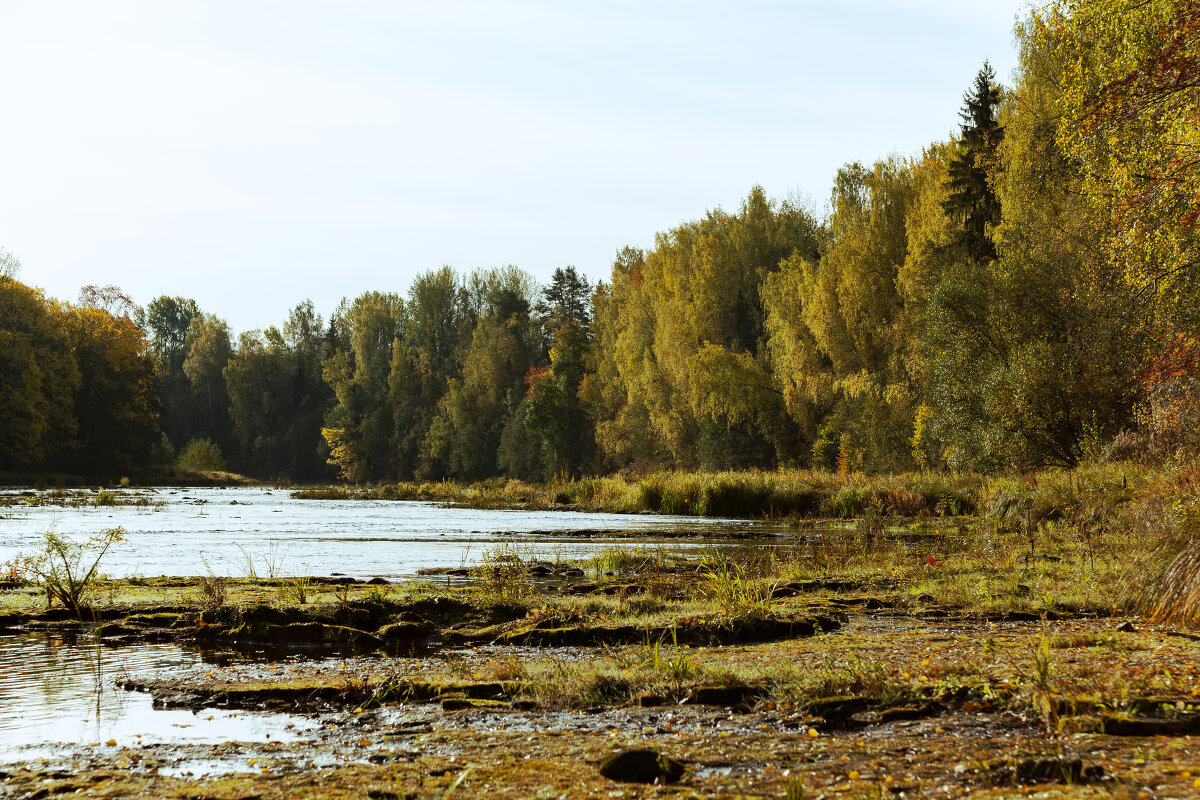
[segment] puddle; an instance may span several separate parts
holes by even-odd
[[[300,739],[320,725],[313,719],[288,714],[207,709],[198,712],[154,709],[149,695],[118,689],[119,679],[170,674],[202,665],[202,655],[171,644],[143,644],[119,647],[99,646],[86,633],[31,632],[0,636],[0,762],[25,761],[60,753],[64,745],[102,753],[119,749],[183,743],[212,744],[230,742],[288,742]]]

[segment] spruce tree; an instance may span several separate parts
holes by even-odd
[[[1000,204],[988,180],[988,168],[993,162],[1004,132],[996,117],[996,111],[1001,98],[1001,90],[990,65],[985,61],[975,80],[973,89],[964,95],[964,105],[961,112],[961,137],[957,144],[957,152],[948,165],[948,197],[942,203],[943,211],[964,223],[959,239],[969,259],[977,264],[996,258],[995,246],[987,234],[987,226],[997,224],[1000,218]]]

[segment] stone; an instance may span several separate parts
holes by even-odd
[[[682,777],[685,766],[680,762],[650,749],[630,749],[621,751],[603,761],[599,768],[600,774],[607,779],[619,782],[651,784],[665,784],[674,783]]]
[[[1066,784],[1075,784],[1096,782],[1103,778],[1105,772],[1101,766],[1095,765],[1085,767],[1080,759],[1066,760],[1051,758],[1025,759],[1014,766],[1002,766],[993,768],[993,776],[997,783],[1015,785]]]

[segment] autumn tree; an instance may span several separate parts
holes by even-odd
[[[1126,275],[1137,302],[1153,301],[1164,325],[1200,332],[1200,159],[1200,6],[1192,0],[1146,0],[1134,3],[1117,0],[1057,0],[1032,16],[1032,28],[1064,67],[1058,79],[1061,93],[1056,129],[1059,145],[1083,175],[1080,187],[1101,211],[1095,220],[1106,233],[1105,244]]]
[[[603,328],[597,335],[614,343],[614,368],[620,390],[619,417],[631,423],[644,419],[647,432],[675,465],[722,467],[770,464],[787,455],[789,437],[770,424],[764,428],[759,417],[725,415],[722,411],[746,402],[746,398],[734,396],[752,388],[704,380],[697,370],[723,369],[743,363],[743,353],[759,359],[764,347],[764,311],[759,290],[764,276],[778,269],[780,262],[797,250],[815,257],[818,237],[813,219],[802,207],[770,203],[757,186],[736,215],[714,210],[701,219],[657,236],[655,247],[627,271],[614,270],[608,319],[596,321]],[[601,445],[610,448],[619,429],[599,426]]]
[[[931,426],[945,445],[945,456],[952,467],[990,470],[1074,464],[1084,456],[1090,437],[1111,436],[1130,421],[1138,355],[1145,339],[1139,317],[1126,314],[1120,272],[1106,250],[1095,204],[1084,194],[1074,162],[1057,142],[1056,127],[1061,105],[1061,75],[1068,68],[1032,29],[1020,28],[1021,64],[1017,82],[1003,111],[1006,135],[992,179],[1003,212],[993,234],[998,258],[986,268],[966,257],[944,271],[931,290],[927,341],[929,398],[934,411]]]
[[[329,461],[347,478],[354,481],[365,481],[395,476],[395,459],[393,447],[394,417],[389,398],[389,376],[394,349],[405,333],[405,303],[399,295],[369,291],[339,309],[337,325],[344,326],[349,339],[350,349],[335,352],[323,362],[323,376],[333,393],[335,401],[328,413],[322,433],[330,449]]]
[[[102,308],[82,306],[68,309],[66,324],[68,340],[78,368],[80,378],[73,405],[77,423],[77,465],[90,474],[108,474],[142,465],[151,459],[160,435],[158,424],[158,400],[153,360],[146,337],[128,315],[117,316]]]
[[[0,469],[24,469],[47,465],[61,465],[70,453],[78,426],[73,405],[80,382],[79,368],[71,353],[66,309],[44,297],[42,293],[17,281],[9,275],[0,275],[0,409],[5,423],[0,426]]]
[[[896,282],[907,253],[906,221],[915,194],[910,166],[896,158],[866,167],[855,162],[838,171],[831,198],[832,212],[825,229],[824,254],[817,260],[796,255],[784,262],[779,271],[766,277],[764,287],[768,317],[768,347],[780,385],[779,395],[801,430],[816,466],[872,470],[907,468],[915,394],[905,368],[903,305]]]

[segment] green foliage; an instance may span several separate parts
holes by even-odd
[[[770,615],[772,600],[772,587],[750,577],[740,564],[729,562],[720,562],[710,565],[702,571],[703,584],[700,590],[702,595],[715,604],[721,613],[732,618],[745,619],[763,619]]]
[[[656,234],[652,248],[619,250],[607,281],[593,286],[573,267],[556,268],[545,287],[514,266],[458,274],[446,266],[417,276],[405,296],[372,292],[342,303],[325,325],[309,302],[296,307],[285,325],[240,335],[184,297],[158,297],[142,313],[114,287],[88,287],[79,307],[56,303],[15,280],[16,260],[0,253],[0,469],[81,468],[121,473],[161,455],[156,417],[173,448],[200,437],[216,443],[234,467],[269,477],[317,481],[336,472],[349,482],[509,478],[533,481],[594,473],[815,467],[848,476],[919,470],[1018,471],[1107,459],[1119,435],[1162,459],[1194,451],[1196,358],[1189,352],[1200,332],[1200,171],[1196,163],[1200,10],[1184,1],[1054,0],[1018,25],[1019,64],[1011,86],[1002,87],[986,62],[964,96],[958,137],[931,145],[914,157],[845,164],[836,174],[823,220],[796,202],[771,200],[756,186],[733,213],[718,209]],[[833,493],[754,480],[704,484],[673,478],[644,482],[624,502],[631,507],[679,513],[756,515],[787,506],[807,515]],[[899,508],[951,514],[971,506],[960,496],[897,492],[884,499]],[[835,513],[856,507],[846,495]]]
[[[679,647],[677,630],[671,628],[672,646],[668,652],[663,646],[663,641],[661,637],[653,642],[647,641],[644,647],[644,657],[639,666],[666,680],[676,688],[680,687],[684,682],[694,679],[704,671],[690,653]]]
[[[327,413],[322,435],[330,449],[329,463],[338,468],[343,477],[357,482],[392,474],[395,468],[393,451],[394,415],[389,403],[389,381],[394,351],[403,333],[405,311],[404,300],[396,295],[369,291],[350,304],[343,303],[335,315],[334,325],[345,332],[348,348],[336,352],[323,362],[323,375],[334,396],[334,403]]]
[[[22,558],[22,572],[45,591],[49,605],[55,599],[82,619],[87,606],[87,599],[93,590],[100,563],[107,550],[124,539],[126,531],[119,527],[105,530],[83,542],[74,542],[52,531],[44,535],[44,545],[41,552]]]
[[[199,470],[220,471],[225,470],[225,462],[220,449],[215,443],[208,439],[192,439],[186,444],[177,457],[176,464],[183,468]]]
[[[774,460],[789,438],[778,434],[773,420],[756,414],[764,386],[740,388],[709,379],[706,369],[744,369],[761,354],[765,314],[760,295],[763,276],[777,270],[781,261],[798,251],[808,258],[816,254],[817,228],[809,213],[791,204],[775,205],[756,187],[735,216],[718,210],[657,237],[655,249],[646,253],[624,250],[614,266],[612,286],[593,324],[598,342],[605,344],[600,359],[613,361],[598,367],[615,391],[603,399],[611,421],[597,425],[597,441],[610,460],[623,455],[665,457],[678,466],[693,466],[701,461],[699,448],[705,416],[727,429],[739,430],[743,438],[763,437],[777,442],[766,450],[766,464]],[[709,450],[719,460],[732,451],[717,447]],[[645,446],[648,438],[658,451]]]
[[[991,184],[991,175],[996,170],[996,151],[1004,137],[1004,129],[995,115],[1001,100],[1001,92],[990,64],[986,62],[977,75],[972,90],[964,96],[964,105],[960,115],[962,120],[961,135],[956,151],[947,164],[947,193],[941,207],[947,214],[961,222],[959,244],[967,258],[975,263],[985,263],[997,257],[989,229],[1000,221],[1001,203]]]
[[[998,260],[986,263],[968,258],[944,267],[930,287],[924,341],[928,402],[933,412],[927,426],[932,438],[943,443],[943,458],[954,468],[990,470],[1076,464],[1083,455],[1088,432],[1109,438],[1129,423],[1139,357],[1146,332],[1120,291],[1120,275],[1103,253],[1094,209],[1080,191],[1077,175],[1054,139],[1063,66],[1049,55],[1044,43],[1028,30],[1021,37],[1022,70],[1004,112],[1006,134],[992,179],[1004,212],[993,234]]]
[[[62,464],[70,453],[79,425],[72,406],[81,378],[78,365],[71,356],[67,326],[67,309],[47,299],[41,293],[9,277],[0,277],[0,377],[0,407],[3,411],[4,424],[0,426],[0,468],[13,469]]]
[[[844,485],[829,500],[829,511],[832,516],[844,518],[853,518],[861,515],[865,507],[865,502],[861,489],[854,485]]]
[[[1196,123],[1200,92],[1196,77],[1200,64],[1200,8],[1185,0],[1148,0],[1136,3],[1108,0],[1083,3],[1056,0],[1034,15],[1028,27],[1056,64],[1060,64],[1058,115],[1054,126],[1059,144],[1083,177],[1081,190],[1097,207],[1105,244],[1139,301],[1151,301],[1167,324],[1197,331],[1197,299],[1200,288],[1196,267],[1200,254],[1200,173],[1196,161],[1200,130]]]

